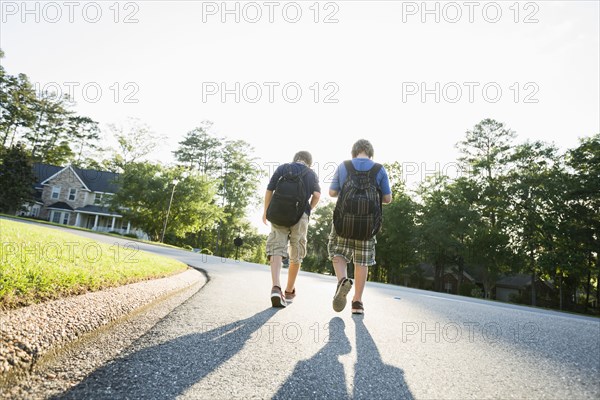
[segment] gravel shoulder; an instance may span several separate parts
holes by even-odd
[[[146,281],[8,311],[0,312],[0,398],[47,398],[74,385],[96,368],[114,357],[171,311],[203,287],[207,280],[205,273],[190,268],[184,272],[170,277]]]

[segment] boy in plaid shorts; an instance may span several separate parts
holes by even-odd
[[[368,267],[375,264],[375,253],[376,237],[366,240],[349,239],[338,236],[333,225],[329,239],[328,248],[329,256],[332,261],[338,282],[333,302],[334,311],[339,312],[345,308],[347,295],[353,284],[352,280],[347,278],[347,264],[353,260],[354,264],[355,292],[352,301],[352,314],[364,314],[364,307],[362,301],[362,297],[368,273]],[[374,153],[373,147],[369,141],[361,139],[352,146],[352,164],[357,171],[368,171],[376,164],[372,160]],[[392,194],[387,173],[384,168],[381,168],[375,179],[380,190],[382,203],[386,204],[392,202]],[[348,175],[346,168],[342,162],[336,170],[329,191],[329,195],[334,198],[338,196]]]

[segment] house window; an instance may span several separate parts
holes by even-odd
[[[95,193],[94,204],[95,205],[101,205],[102,201],[102,193]]]
[[[69,192],[69,194],[68,198],[70,201],[74,201],[76,198],[77,189],[73,188],[71,188]]]
[[[70,213],[64,212],[63,215],[63,220],[62,224],[63,224],[67,225],[69,221]]]
[[[60,223],[60,219],[61,213],[59,212],[53,211],[52,214],[52,219],[51,217],[52,222],[56,223]]]
[[[51,197],[53,199],[58,199],[60,196],[61,188],[59,187],[54,186],[53,188],[52,186],[52,190]]]

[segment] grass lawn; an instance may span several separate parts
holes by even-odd
[[[44,227],[0,219],[0,309],[14,308],[40,302],[145,280],[168,276],[184,270],[188,267],[180,262],[167,258],[139,251],[137,243],[133,241],[126,246],[119,244],[103,244],[71,234]]]

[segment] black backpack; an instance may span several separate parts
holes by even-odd
[[[306,192],[303,178],[311,169],[307,167],[299,173],[294,173],[290,164],[287,164],[284,172],[277,182],[273,196],[267,210],[266,216],[269,221],[274,224],[286,227],[290,227],[294,225],[299,221],[306,209]]]
[[[380,190],[377,185],[376,177],[383,165],[377,163],[368,171],[357,171],[350,160],[344,162],[347,172],[347,177],[342,187],[334,210],[333,221],[336,232],[340,237],[359,240],[368,240],[372,238],[379,232],[382,222],[382,195]]]

